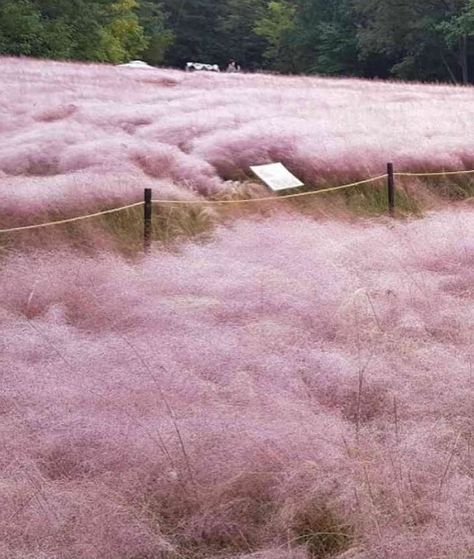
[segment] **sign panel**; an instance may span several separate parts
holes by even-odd
[[[272,191],[276,192],[294,188],[298,188],[305,185],[296,177],[281,163],[275,163],[271,164],[250,167],[253,173],[265,183]]]

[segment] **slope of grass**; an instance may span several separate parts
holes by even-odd
[[[238,559],[319,559],[323,557],[369,559],[467,558],[474,554],[472,487],[472,372],[474,213],[467,207],[398,223],[315,221],[297,214],[241,220],[219,230],[205,243],[182,243],[175,251],[155,250],[146,258],[131,263],[109,252],[92,258],[70,249],[13,254],[0,265],[2,371],[0,457],[2,471],[0,521],[0,557],[63,559]]]
[[[0,559],[457,559],[473,557],[472,453],[473,211],[469,203],[453,204],[472,196],[472,178],[397,178],[398,211],[403,220],[387,220],[385,181],[335,193],[243,207],[155,205],[152,252],[142,257],[142,207],[84,222],[0,237],[0,356],[2,383],[0,394]],[[473,168],[472,88],[263,76],[191,74],[172,71],[140,72],[103,66],[0,59],[0,228],[64,218],[142,200],[144,187],[153,188],[155,199],[256,198],[267,193],[249,177],[249,165],[281,160],[313,190],[384,173],[386,161],[394,161],[399,172]]]
[[[385,173],[386,163],[393,160],[397,170],[417,171],[474,168],[474,149],[470,123],[473,118],[474,94],[472,88],[294,77],[192,74],[166,70],[144,71],[104,66],[0,58],[1,83],[0,88],[0,219],[2,225],[23,224],[38,219],[72,215],[142,199],[144,187],[152,187],[157,198],[197,198],[210,195],[225,196],[239,190],[246,192],[250,165],[281,161],[311,188],[321,188]],[[410,202],[401,197],[404,211],[426,199],[426,187],[445,196],[460,197],[465,189],[472,193],[472,181],[464,176],[446,181],[403,181],[410,189]],[[349,207],[361,211],[379,211],[385,205],[376,188],[346,194]]]

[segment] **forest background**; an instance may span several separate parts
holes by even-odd
[[[119,63],[140,57],[151,64],[182,68],[188,60],[217,64],[224,68],[230,59],[234,59],[247,71],[268,71],[291,74],[345,75],[372,78],[394,78],[406,80],[470,83],[474,82],[474,0],[160,0],[0,0],[0,54],[83,61]]]

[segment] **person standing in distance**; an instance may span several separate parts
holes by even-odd
[[[227,68],[227,72],[230,73],[235,73],[240,71],[240,66],[237,65],[235,60],[231,59],[229,63]]]

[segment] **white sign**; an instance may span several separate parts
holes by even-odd
[[[301,181],[286,169],[282,163],[271,164],[250,167],[253,173],[265,183],[271,190],[275,192],[294,188],[298,188],[305,185]]]

